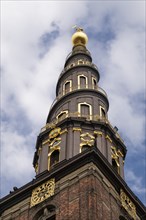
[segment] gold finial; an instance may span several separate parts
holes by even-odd
[[[85,46],[87,44],[88,40],[88,38],[86,34],[84,33],[83,28],[79,27],[76,25],[71,28],[74,28],[76,29],[76,31],[72,36],[72,42],[74,46],[81,45]]]

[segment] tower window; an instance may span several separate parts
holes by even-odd
[[[59,150],[54,150],[56,151],[53,151],[50,157],[50,168],[55,165],[55,164],[59,162]]]
[[[82,105],[81,106],[81,114],[82,116],[86,116],[90,114],[89,106],[84,104]]]
[[[78,60],[78,66],[80,64],[84,64],[84,61],[82,60]]]
[[[56,117],[58,121],[60,121],[64,119],[68,116],[68,110],[64,111],[61,111]]]
[[[97,82],[95,78],[93,76],[92,79],[92,85],[93,89],[97,89]]]
[[[65,85],[65,94],[70,91],[70,82],[67,82]]]
[[[63,95],[64,95],[72,90],[72,80],[69,80],[65,82],[63,86]]]
[[[105,108],[104,110],[104,108],[100,106],[100,117],[102,118],[106,118]]]
[[[112,165],[113,167],[116,171],[117,173],[119,171],[118,166],[115,160],[113,158],[112,161]]]
[[[56,218],[56,209],[54,205],[50,205],[46,207],[45,207],[38,212],[33,219],[34,220],[55,220]]]
[[[76,66],[75,65],[73,62],[71,65],[70,63],[70,67]]]
[[[88,78],[86,76],[82,75],[78,75],[78,89],[87,88],[88,88]]]
[[[91,120],[92,118],[92,106],[89,104],[85,102],[83,103],[79,103],[78,106],[78,111],[81,117],[85,117]]]

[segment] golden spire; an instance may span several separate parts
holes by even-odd
[[[72,36],[72,40],[73,46],[81,45],[86,46],[87,42],[88,42],[88,38],[86,34],[84,32],[82,28],[78,27],[75,25],[76,26],[72,27],[76,29],[76,31]]]

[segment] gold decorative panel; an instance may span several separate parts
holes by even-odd
[[[54,138],[51,142],[49,146],[51,148],[55,148],[53,147],[59,146],[59,145],[61,142],[61,138],[59,136],[58,138]]]
[[[81,132],[83,130],[81,128],[75,127],[74,126],[73,131],[77,131]]]
[[[56,137],[60,134],[61,130],[61,128],[54,128],[49,134],[49,138],[51,139]]]
[[[80,146],[86,145],[93,146],[94,144],[95,137],[92,135],[88,133],[83,133],[85,134],[81,134],[80,137],[82,142],[81,142]]]
[[[108,139],[112,144],[112,140],[107,134],[105,138]]]
[[[37,174],[38,170],[38,163],[36,163],[35,167],[35,171]]]
[[[68,132],[68,130],[66,129],[62,130],[60,133],[61,135]]]
[[[133,219],[136,220],[136,208],[134,204],[125,193],[121,188],[120,193],[120,197],[121,203],[124,208]]]
[[[55,179],[49,179],[51,180],[47,181],[33,190],[32,193],[31,199],[31,203],[30,205],[31,207],[36,205],[42,202],[48,198],[54,195],[55,185]]]
[[[97,135],[101,135],[102,137],[102,132],[100,131],[94,131],[94,134]]]

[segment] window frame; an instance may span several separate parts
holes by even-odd
[[[79,74],[81,75],[78,75],[78,89],[82,89],[81,86],[81,82],[80,78],[82,77],[85,78],[86,84],[85,83],[85,88],[88,88],[88,77],[83,74]],[[83,87],[83,89],[84,89],[84,88]]]
[[[81,102],[83,103],[78,103],[78,109],[79,117],[82,117],[81,112],[81,105],[85,105],[89,107],[89,111],[90,115],[89,113],[89,119],[92,120],[92,105],[87,103],[88,102]]]
[[[64,82],[66,83],[63,84],[63,95],[67,94],[67,93],[72,91],[72,80],[68,80]],[[71,84],[69,86],[69,90],[70,91],[66,92],[65,87],[67,83]]]

